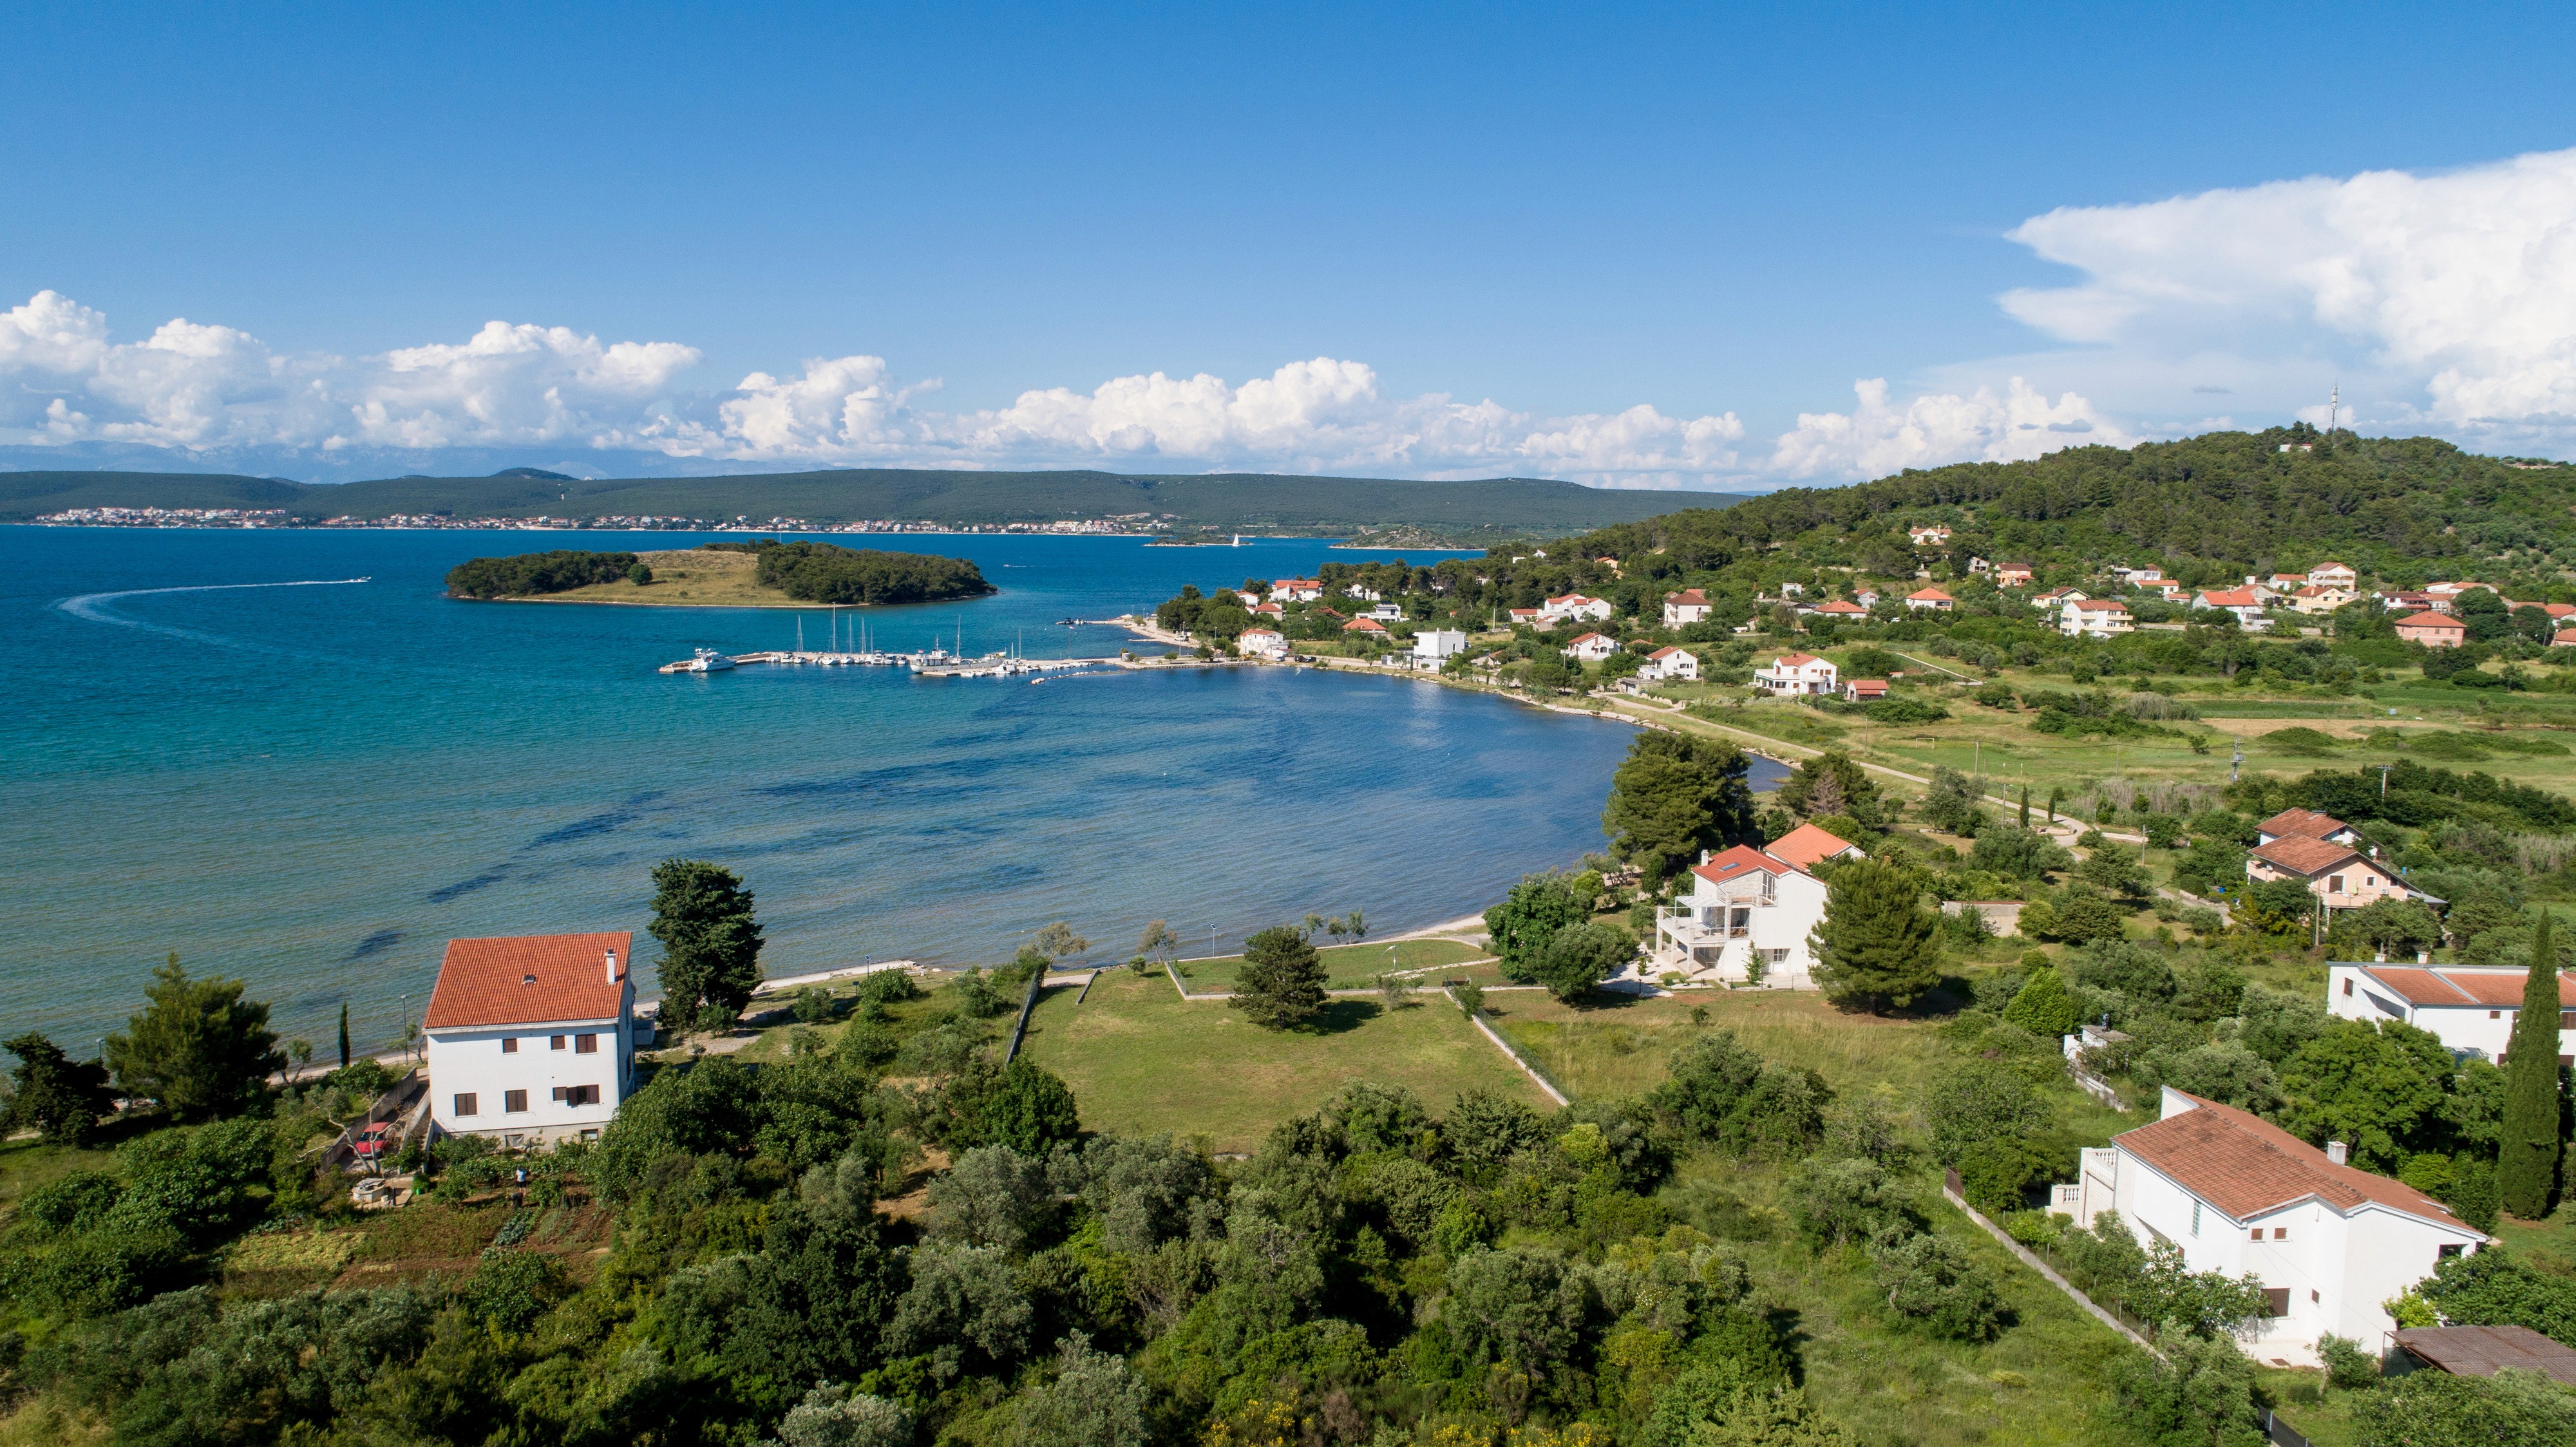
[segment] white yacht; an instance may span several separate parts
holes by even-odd
[[[737,666],[735,660],[712,649],[697,648],[693,659],[683,666],[682,671],[693,673],[707,673],[733,670]]]

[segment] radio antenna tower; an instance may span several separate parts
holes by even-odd
[[[2326,430],[2326,440],[2330,441],[2336,429],[2339,415],[2339,382],[2333,386],[2330,392],[2329,426]]]

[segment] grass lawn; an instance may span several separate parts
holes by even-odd
[[[0,1143],[0,1223],[5,1223],[28,1192],[79,1170],[105,1170],[114,1168],[115,1156],[111,1150],[84,1150],[46,1144],[40,1140],[32,1138]]]
[[[1276,1122],[1315,1110],[1346,1082],[1362,1080],[1412,1089],[1433,1111],[1445,1111],[1461,1091],[1479,1087],[1546,1110],[1552,1108],[1530,1079],[1437,997],[1389,1013],[1373,1000],[1334,1000],[1320,1030],[1266,1031],[1220,1002],[1183,1002],[1163,980],[1117,972],[1104,974],[1079,1006],[1075,990],[1049,990],[1034,1011],[1024,1052],[1072,1086],[1087,1129],[1146,1135],[1203,1136],[1213,1152],[1250,1152]]]
[[[701,606],[824,607],[789,598],[782,590],[760,586],[756,581],[757,558],[747,553],[713,553],[691,550],[641,552],[636,556],[653,570],[654,582],[640,586],[621,579],[607,584],[596,584],[523,601]],[[828,640],[817,636],[811,646],[822,647]]]
[[[1513,992],[1486,997],[1496,1028],[1577,1099],[1644,1093],[1663,1080],[1669,1055],[1703,1030],[1726,1028],[1767,1060],[1816,1069],[1838,1091],[1898,1082],[1916,1087],[1948,1049],[1922,1021],[1843,1014],[1814,992],[1773,990],[1690,991],[1660,999],[1633,1000],[1604,996],[1602,1005],[1580,1008],[1563,1005],[1544,993]],[[1693,1024],[1694,1007],[1708,1010],[1707,1026]]]
[[[1334,946],[1317,950],[1328,972],[1327,989],[1363,989],[1373,987],[1377,975],[1387,970],[1433,969],[1487,957],[1484,948],[1449,939],[1421,939],[1387,943]],[[1192,993],[1231,991],[1239,974],[1243,959],[1240,955],[1183,961],[1179,967]]]

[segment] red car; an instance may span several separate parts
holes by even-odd
[[[395,1125],[390,1121],[371,1124],[363,1128],[353,1140],[352,1147],[354,1154],[361,1160],[377,1161],[390,1151],[396,1139]]]

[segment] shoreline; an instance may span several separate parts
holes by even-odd
[[[672,601],[560,595],[515,595],[487,598],[460,597],[453,594],[445,595],[448,601],[508,604],[516,603],[686,609],[821,610],[846,609],[884,609],[931,606],[976,601],[1000,595],[997,588],[991,592],[946,599],[927,599],[909,603],[826,603],[791,600],[779,602],[751,601]]]

